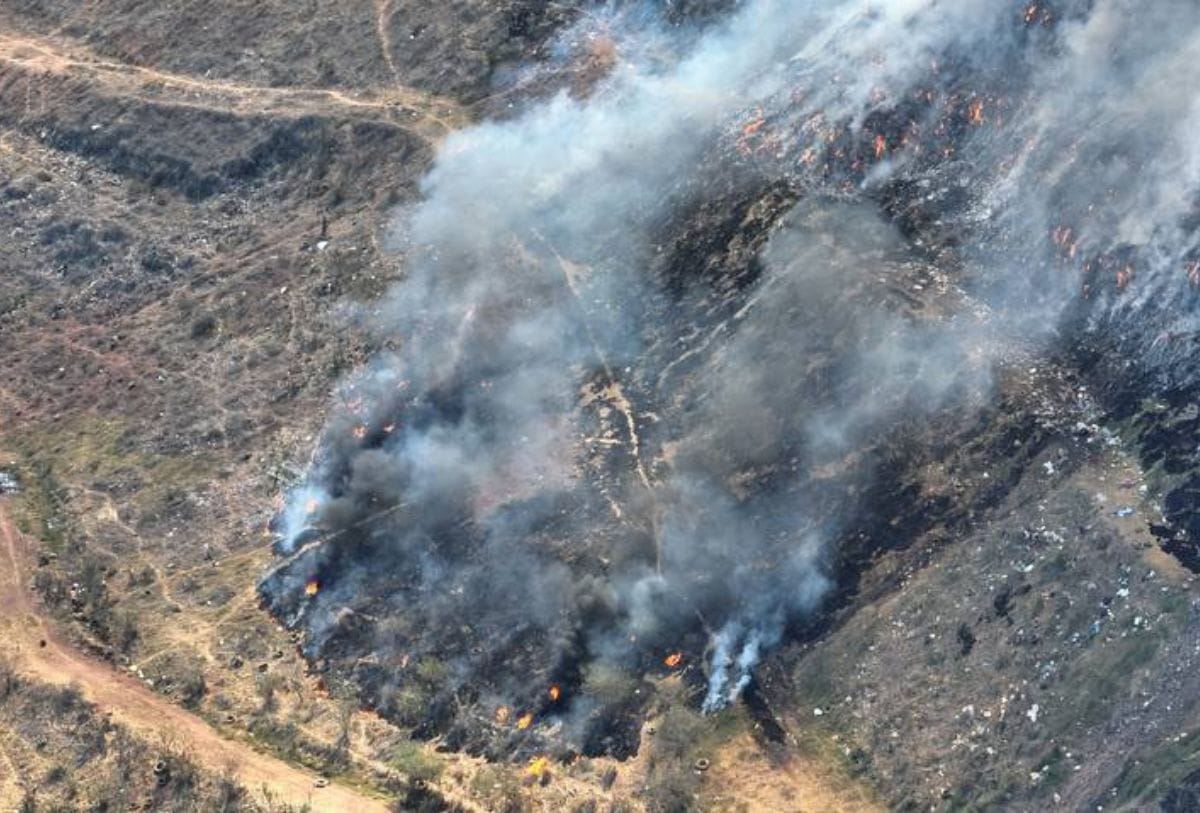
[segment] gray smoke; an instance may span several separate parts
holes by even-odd
[[[408,275],[371,313],[376,331],[397,348],[346,382],[306,482],[292,493],[282,519],[281,562],[264,590],[319,651],[349,609],[379,619],[374,645],[385,663],[399,663],[399,651],[434,652],[453,663],[454,681],[488,685],[479,699],[510,703],[530,678],[504,672],[502,651],[523,640],[547,675],[572,658],[645,668],[647,657],[698,625],[710,636],[706,709],[716,710],[739,697],[758,662],[829,590],[828,549],[853,516],[862,466],[848,479],[826,473],[900,424],[986,396],[990,368],[1010,346],[1051,342],[1086,294],[1085,329],[1129,323],[1146,359],[1176,377],[1187,359],[1155,338],[1163,330],[1197,327],[1186,265],[1196,253],[1195,200],[1200,162],[1195,91],[1200,65],[1200,8],[1183,0],[1103,0],[1050,3],[919,0],[749,0],[705,31],[670,28],[626,7],[587,16],[566,37],[581,42],[601,31],[617,45],[610,72],[585,98],[562,93],[506,121],[484,122],[448,138],[422,187],[422,202],[397,216],[393,239]],[[737,291],[715,291],[700,272],[672,288],[662,278],[664,237],[708,197],[713,178],[738,190],[779,182],[800,199],[757,256],[757,276]],[[873,204],[899,190],[930,232],[955,236],[954,266],[964,292],[959,310],[913,319],[876,294],[929,261]],[[444,623],[466,630],[445,652],[419,642]],[[329,586],[309,604],[289,599],[318,573]]]

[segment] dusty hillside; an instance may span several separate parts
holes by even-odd
[[[236,2],[0,0],[0,559],[8,575],[0,585],[0,805],[26,809],[345,810],[791,811],[1197,809],[1197,780],[1195,391],[1181,375],[1195,333],[1145,329],[1130,247],[1084,259],[1065,225],[1046,235],[1056,260],[1034,270],[1057,284],[1082,263],[1083,292],[1055,345],[1015,330],[983,349],[974,343],[991,310],[963,244],[994,215],[971,197],[990,169],[991,133],[1020,118],[997,78],[933,65],[917,90],[855,131],[819,117],[787,118],[807,93],[785,85],[778,111],[673,84],[668,71],[743,3],[708,0],[649,6],[516,0]],[[398,425],[451,427],[477,403],[516,426],[463,447],[502,458],[471,503],[452,489],[424,503],[431,518],[412,521],[398,468],[372,473]],[[465,274],[383,332],[399,284],[437,267],[439,251],[509,276],[495,298],[439,333],[475,280]],[[465,195],[424,246],[410,244],[402,224],[439,190],[424,179],[439,157],[474,171],[484,202]],[[523,161],[526,143],[486,141],[473,126],[589,100],[600,109]],[[1040,59],[1087,3],[1012,3],[1003,29]],[[588,141],[592,124],[629,114],[605,81],[665,77],[666,92],[613,140]],[[513,313],[543,300],[581,317],[577,335],[555,320],[530,320],[517,364],[496,353]],[[449,377],[412,375],[381,396],[371,373],[395,359],[441,362],[447,346],[471,351]],[[602,586],[650,583],[643,598],[673,624],[630,626]],[[764,593],[784,594],[787,618],[763,648],[738,622]],[[689,168],[642,197],[612,205],[597,177],[651,177],[677,160]],[[287,510],[320,461],[339,492],[287,528]],[[646,267],[648,283],[593,300],[588,285],[629,255]],[[952,398],[899,387],[943,367],[970,373]],[[569,399],[531,406],[523,396],[556,375],[573,383]],[[966,324],[945,346],[908,348],[912,330]],[[605,214],[530,202],[543,193],[570,189]],[[684,104],[686,125],[656,141],[656,109]],[[927,146],[906,177],[878,181],[911,143]],[[416,525],[437,560],[388,546]],[[716,472],[717,492],[671,477],[675,471]],[[694,593],[652,592],[673,567]],[[727,632],[757,669],[717,655]],[[692,550],[670,540],[709,534],[734,542]],[[525,466],[527,447],[565,462],[551,470]],[[462,212],[514,214],[512,233]],[[590,173],[553,172],[561,156],[583,156]],[[507,197],[500,190],[501,169],[529,183]],[[685,493],[683,520],[655,501]],[[484,544],[497,526],[514,534],[511,547]],[[735,113],[713,125],[688,106]],[[566,424],[584,428],[560,449],[554,443]],[[811,133],[828,140],[826,155],[804,148]],[[795,560],[813,534],[830,542]],[[833,271],[787,287],[812,266]],[[501,578],[516,561],[528,583]],[[782,529],[797,503],[810,513]]]
[[[235,12],[226,5],[5,3],[0,8],[0,215],[7,244],[0,290],[0,348],[6,360],[0,394],[6,472],[20,480],[20,491],[1,498],[32,552],[33,611],[47,616],[50,660],[16,661],[25,681],[78,680],[86,698],[142,738],[149,765],[176,749],[202,756],[215,777],[226,769],[213,761],[223,748],[244,765],[236,779],[254,790],[267,779],[275,803],[334,805],[341,787],[313,785],[322,774],[365,789],[362,799],[400,799],[402,804],[489,810],[513,806],[641,806],[643,768],[637,764],[556,766],[549,786],[527,785],[524,764],[492,767],[410,742],[408,733],[358,709],[347,688],[312,673],[287,635],[258,607],[257,584],[270,556],[266,527],[282,488],[299,476],[334,382],[370,352],[354,328],[353,305],[369,302],[403,271],[380,247],[390,208],[411,198],[439,140],[477,115],[466,105],[486,97],[496,65],[536,56],[537,42],[561,16],[487,3],[411,8],[401,2],[299,6],[257,3]],[[6,740],[5,796],[73,805],[83,798],[123,805],[102,775],[77,772],[65,751],[32,760],[25,733]],[[119,689],[133,680],[181,709],[169,746],[158,746],[153,721],[128,706]],[[198,783],[179,803],[233,810],[217,791]],[[248,769],[269,756],[297,765],[298,781]],[[812,770],[795,768],[798,797],[824,798],[828,790],[807,782]],[[760,759],[746,742],[736,759]],[[30,639],[5,639],[28,653]],[[249,747],[265,755],[237,759]]]

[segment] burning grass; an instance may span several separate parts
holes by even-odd
[[[336,626],[329,651],[316,654],[333,656],[332,671],[344,670],[360,679],[369,699],[383,707],[396,709],[401,718],[423,726],[426,734],[444,733],[475,748],[483,747],[469,728],[455,726],[449,719],[463,704],[484,703],[479,718],[486,720],[499,696],[513,704],[502,720],[497,710],[494,721],[510,737],[515,729],[528,739],[501,753],[517,754],[522,761],[531,750],[542,750],[543,744],[532,739],[555,726],[555,713],[583,698],[612,702],[613,716],[623,725],[636,724],[639,708],[648,693],[640,679],[642,673],[658,674],[663,667],[696,677],[703,668],[705,612],[697,621],[690,608],[682,615],[690,620],[656,640],[643,641],[627,662],[600,665],[585,663],[576,651],[575,627],[528,630],[507,618],[493,628],[467,620],[472,603],[485,592],[469,584],[465,606],[432,613],[417,624],[396,626],[387,635],[397,643],[384,656],[373,660],[376,635],[384,626],[378,619],[390,609],[373,600],[353,605],[346,595],[355,595],[357,586],[348,579],[339,584],[339,567],[332,567],[328,577],[308,578],[306,572],[287,586],[288,600],[283,603],[284,611],[305,613],[303,620],[329,618]],[[799,186],[816,178],[828,188],[849,194],[863,186],[874,173],[881,173],[916,156],[926,156],[931,160],[954,157],[966,138],[993,134],[1011,120],[1013,109],[1008,99],[991,94],[970,72],[954,65],[942,70],[947,75],[961,75],[967,78],[944,94],[926,88],[894,105],[887,105],[885,95],[872,92],[871,103],[876,107],[860,133],[835,121],[812,122],[817,138],[790,145],[795,122],[771,115],[752,99],[749,113],[730,116],[737,157],[769,173],[769,162],[795,160],[804,168],[800,181],[788,180],[790,200],[800,195]],[[615,453],[606,460],[587,459],[599,474],[592,483],[605,499],[596,501],[605,512],[615,514],[626,529],[644,523],[635,534],[622,538],[608,535],[613,526],[591,521],[589,533],[562,533],[555,531],[535,536],[535,550],[547,552],[546,560],[556,566],[564,562],[591,578],[610,575],[614,562],[622,564],[610,554],[614,551],[634,551],[633,559],[645,564],[651,560],[648,552],[661,546],[653,528],[659,518],[641,509],[642,499],[630,499],[613,473],[632,463],[640,467],[641,437],[648,438],[661,431],[661,419],[672,417],[654,402],[654,395],[636,387],[637,380],[618,391],[635,406],[628,411],[629,435],[600,423],[601,431],[589,435],[602,438]],[[179,469],[140,457],[145,453],[139,435],[126,427],[119,434],[118,443],[100,442],[97,448],[88,438],[80,438],[81,457],[59,466],[47,466],[46,483],[61,475],[75,484],[91,479],[118,480],[131,490],[142,489],[142,494],[112,513],[116,521],[143,528],[139,521],[162,532],[170,525],[189,526],[188,511],[195,508],[190,499],[212,472],[189,472],[187,462]],[[733,228],[726,233],[698,220],[694,234],[714,235],[712,245],[688,246],[687,269],[703,268],[715,279],[713,299],[701,308],[719,316],[711,322],[697,322],[694,333],[650,336],[655,346],[672,348],[696,346],[693,341],[706,335],[718,335],[736,322],[722,320],[724,312],[753,313],[763,300],[745,304],[749,310],[741,311],[742,302],[728,292],[740,288],[748,289],[758,277],[756,267],[761,234],[777,221],[767,216],[758,231]],[[460,699],[459,686],[447,687],[449,677],[457,674],[459,664],[452,659],[462,654],[484,673],[498,669],[499,662],[480,656],[494,640],[498,651],[514,664],[516,688],[469,681]],[[192,573],[177,580],[169,578],[151,579],[138,588],[179,584],[182,599],[219,603],[242,597],[240,591],[228,591],[221,583],[222,577]],[[738,499],[746,499],[780,485],[795,460],[782,455],[779,461],[749,465],[736,474]],[[1149,277],[1138,264],[1114,256],[1110,264],[1096,260],[1097,276],[1106,290],[1134,291]],[[371,427],[360,422],[345,427],[344,438],[371,452],[379,450],[384,439],[403,435],[411,425],[389,421],[387,415],[382,419],[379,443],[372,439]],[[540,571],[537,562],[521,564],[522,585],[508,594],[517,598],[502,606],[512,611],[550,593],[530,577]],[[363,267],[357,258],[330,250],[314,265],[321,276],[332,278],[357,274]],[[703,366],[704,358],[693,355],[668,371],[675,359],[639,371],[631,378],[646,381],[661,372],[693,377]],[[1052,236],[1052,242],[1071,262],[1093,262],[1071,228],[1063,227],[1065,234]],[[481,501],[492,507],[513,493],[511,472],[520,467],[509,467],[489,483]],[[402,607],[422,607],[462,585],[440,585],[424,594],[415,589],[399,603]],[[1023,8],[1024,25],[1048,27],[1052,20],[1047,3],[1033,3]],[[473,556],[479,539],[459,527],[429,537],[467,547]],[[397,586],[410,590],[415,582],[412,571],[403,567],[377,567],[396,574],[394,583],[382,582],[383,594],[391,595]],[[438,391],[422,408],[457,410],[458,392]],[[545,516],[568,516],[585,510],[577,504],[553,505]],[[755,201],[729,220],[736,223],[759,216],[755,213],[766,207]],[[513,434],[517,437],[537,439],[554,429],[553,422],[534,423],[536,431]],[[274,357],[289,346],[281,341],[270,341],[255,358]],[[892,527],[880,522],[882,532],[902,543],[909,525]],[[444,637],[431,644],[413,645],[426,626]],[[298,385],[273,369],[269,379],[289,380],[282,385],[284,402]],[[898,195],[894,202],[901,207],[928,199],[923,191],[910,196]],[[1019,463],[998,471],[996,479],[1009,483],[1019,472]],[[943,652],[924,658],[930,667],[946,668],[949,662]],[[46,496],[41,510],[47,518],[57,515],[54,496]],[[751,556],[758,573],[770,572],[770,557]],[[940,216],[945,199],[939,199],[941,208],[926,207],[927,222],[943,222]],[[742,653],[757,655],[759,643],[757,638],[740,642]],[[307,320],[311,315],[304,307],[310,297],[306,294],[290,301]],[[369,553],[377,542],[365,534],[353,542]],[[56,430],[38,430],[36,443],[51,442]],[[92,567],[86,581],[91,584],[104,576],[104,568]],[[499,319],[504,308],[492,308],[480,321]],[[603,60],[613,55],[615,50],[602,47],[592,53]],[[630,237],[622,231],[622,240],[606,244],[606,255]],[[50,533],[63,531],[57,520],[46,519]],[[601,185],[583,182],[576,191],[579,195]],[[836,697],[832,689],[820,693],[822,705]],[[791,376],[774,375],[773,387],[781,387]],[[924,300],[906,292],[909,302],[919,309]],[[688,400],[678,392],[668,392],[661,400],[666,403],[676,397]],[[662,571],[661,550],[655,552],[654,570]],[[945,176],[930,175],[921,179],[939,185]],[[634,136],[649,129],[640,124],[626,132]],[[373,295],[382,292],[383,281],[367,289]],[[601,735],[612,736],[607,722],[598,727]],[[762,422],[739,421],[739,431]],[[497,384],[493,376],[481,384],[481,390]],[[670,151],[676,152],[685,139],[674,139]],[[199,610],[203,618],[216,617],[216,611]],[[170,492],[158,493],[159,484],[171,484]],[[221,331],[237,329],[239,322],[235,319]],[[309,504],[304,513],[311,517],[319,512]],[[818,361],[808,369],[825,375]],[[558,658],[560,639],[570,642]],[[417,410],[419,420],[428,419],[429,411]],[[739,440],[753,441],[751,433],[743,432]],[[653,472],[657,479],[670,467],[663,467]],[[580,307],[587,307],[587,299],[575,296]],[[505,195],[504,200],[511,204],[521,197]],[[647,455],[653,454],[654,444],[647,439]],[[601,742],[594,746],[599,750],[615,747]],[[561,680],[562,684],[546,689],[550,680]],[[688,624],[694,624],[695,636],[690,641]],[[608,371],[609,385],[616,387],[612,371]],[[370,497],[367,508],[375,510],[374,495]],[[319,546],[313,548],[314,556],[325,555]],[[682,648],[663,657],[669,646]],[[478,347],[490,347],[490,335]],[[321,607],[329,610],[327,617],[317,614]],[[272,319],[278,310],[257,318]],[[659,235],[654,236],[654,248],[660,248]],[[701,583],[709,574],[702,574],[693,583]],[[191,338],[204,339],[207,330]],[[935,66],[931,71],[936,78],[940,70]],[[345,364],[353,355],[347,355],[339,364]],[[641,475],[642,486],[651,478]],[[322,391],[323,381],[312,386]],[[586,605],[589,613],[599,605]],[[722,176],[714,186],[729,180]],[[721,577],[731,570],[717,570]],[[55,490],[47,488],[42,493],[49,495]],[[877,530],[866,526],[864,534]],[[935,187],[928,196],[940,194]],[[798,353],[811,361],[813,355]],[[555,617],[553,609],[543,616]],[[578,550],[563,541],[578,544]],[[63,442],[71,443],[69,432]],[[849,583],[857,577],[848,573]],[[560,687],[562,697],[553,694]],[[615,738],[630,740],[627,734]],[[696,280],[686,277],[689,286]],[[394,708],[386,703],[394,698]]]

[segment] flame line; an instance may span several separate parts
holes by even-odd
[[[264,581],[272,577],[281,570],[291,565],[306,553],[340,537],[352,531],[357,530],[370,523],[396,513],[407,506],[407,503],[401,502],[371,514],[346,527],[321,535],[307,543],[282,560],[268,571],[264,577]]]

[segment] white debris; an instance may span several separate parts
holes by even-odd
[[[1038,703],[1034,703],[1026,713],[1027,718],[1033,723],[1036,723],[1038,718],[1040,708]]]

